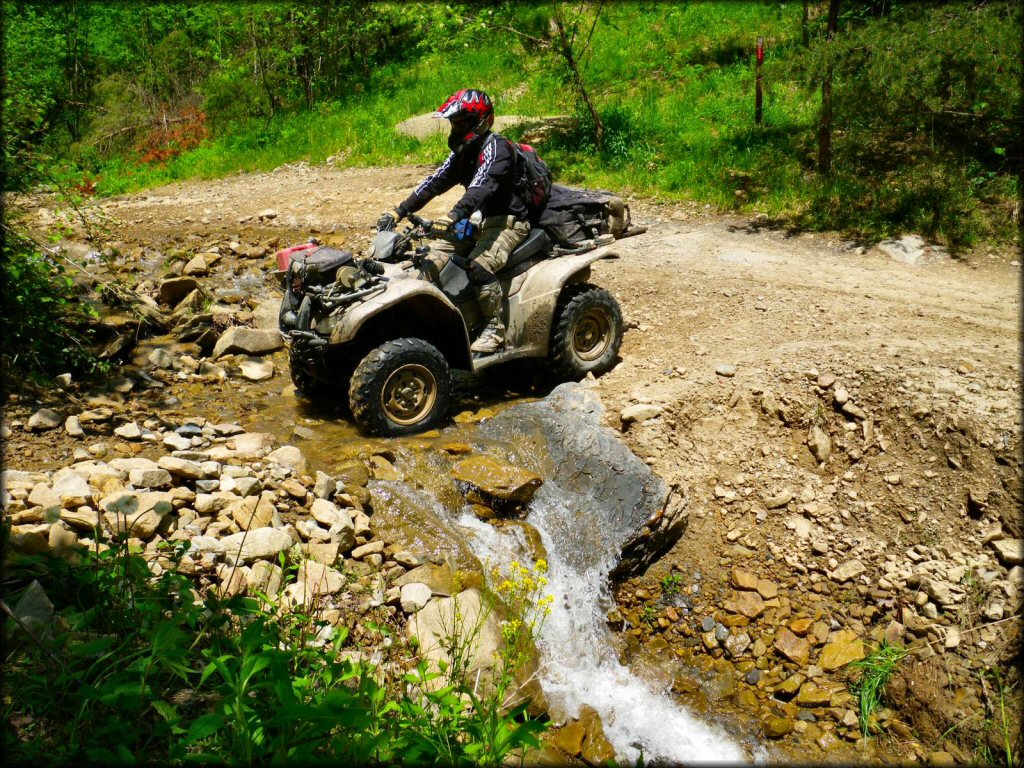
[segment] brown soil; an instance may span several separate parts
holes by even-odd
[[[834,622],[876,640],[895,618],[912,629],[916,617],[930,626],[905,636],[917,648],[893,686],[891,738],[878,755],[922,758],[942,750],[962,759],[998,755],[1000,740],[992,722],[993,682],[982,674],[988,666],[1001,670],[1004,687],[1018,681],[1011,664],[1019,635],[1020,592],[982,534],[997,523],[1006,537],[1020,537],[1020,266],[1012,252],[976,252],[954,260],[935,248],[917,265],[904,264],[835,236],[790,232],[744,218],[716,215],[701,209],[629,200],[634,219],[650,227],[647,234],[619,242],[620,259],[596,264],[591,280],[617,295],[628,323],[619,365],[596,382],[611,426],[669,483],[678,484],[689,497],[690,523],[680,542],[644,576],[618,586],[625,652],[640,661],[658,635],[696,667],[709,670],[727,654],[700,644],[699,620],[708,615],[723,616],[735,567],[776,583],[784,602],[742,628],[769,643],[778,629],[799,617]],[[342,169],[296,164],[267,173],[179,184],[100,202],[91,212],[97,250],[111,243],[120,253],[187,257],[216,243],[266,246],[269,252],[312,235],[359,250],[368,242],[374,221],[424,176],[427,167]],[[916,616],[917,591],[885,573],[932,560],[937,568],[968,564],[959,585],[967,595],[932,621]],[[681,682],[674,688],[684,700],[761,719],[774,707],[791,720],[797,715],[755,685],[756,706],[720,698],[706,675],[697,687]],[[837,755],[828,734],[863,752],[856,728],[836,727],[827,709],[815,711],[814,747],[801,745],[799,730],[790,735],[782,757]],[[71,453],[59,436],[33,437],[17,433],[6,450],[7,466],[23,469],[17,455],[40,467]],[[664,618],[664,587],[672,573],[690,599],[689,618],[653,627],[639,617],[648,603]],[[81,241],[87,232],[43,198],[24,201],[41,229],[67,219]],[[621,424],[620,410],[638,402],[661,406],[661,415],[643,423]],[[224,275],[273,270],[269,256],[223,263]],[[817,461],[808,446],[808,430],[817,424],[830,437],[828,460]],[[866,567],[863,575],[845,581],[831,576],[835,568],[856,558]],[[982,611],[999,599],[1005,604],[1004,621],[989,629]],[[425,215],[445,214],[454,198],[451,193],[427,208]],[[764,671],[781,679],[800,669],[787,661]],[[844,414],[836,397],[843,389],[862,415]],[[1021,699],[1011,696],[1011,734],[1016,735]],[[28,417],[30,403],[11,404],[8,417]],[[950,625],[960,630],[959,644],[945,643]],[[777,506],[771,497],[786,491],[794,498]],[[259,282],[261,295],[274,296],[274,284]],[[970,580],[988,569],[989,581]],[[969,692],[951,703],[954,690]]]

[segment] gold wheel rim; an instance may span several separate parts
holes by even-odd
[[[582,361],[591,362],[597,360],[605,353],[611,340],[610,323],[607,314],[599,309],[595,308],[588,311],[579,318],[574,326],[572,336],[573,351]]]
[[[386,380],[382,390],[382,406],[388,418],[395,423],[404,426],[412,425],[422,420],[432,409],[437,399],[437,384],[434,374],[423,365],[407,365],[393,372]]]

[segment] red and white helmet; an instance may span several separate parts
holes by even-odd
[[[483,135],[492,128],[494,120],[493,103],[488,95],[480,90],[468,88],[457,91],[444,102],[432,116],[436,119],[448,119],[453,127],[449,142],[462,143]]]

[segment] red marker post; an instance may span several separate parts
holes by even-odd
[[[755,124],[760,125],[762,122],[763,104],[762,87],[762,72],[761,70],[764,59],[764,38],[760,36],[757,38],[756,55],[756,77],[755,100]]]

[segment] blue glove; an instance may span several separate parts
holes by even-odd
[[[467,218],[463,218],[454,225],[454,230],[457,239],[461,241],[470,238],[474,235],[476,229],[473,223]]]

